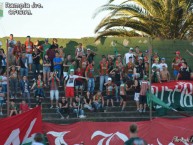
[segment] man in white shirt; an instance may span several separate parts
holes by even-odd
[[[163,67],[164,65],[167,69],[168,67],[168,66],[165,62],[165,58],[161,58],[161,63],[159,64],[160,66],[160,71],[164,70],[163,69]]]
[[[75,55],[78,59],[80,57],[81,58],[84,53],[84,49],[81,42],[80,44],[79,42],[79,44],[75,51]]]
[[[126,65],[129,61],[129,57],[132,57],[132,62],[134,62],[134,57],[133,48],[130,48],[128,54],[127,52],[124,56],[124,61]]]
[[[160,65],[158,61],[159,60],[155,60],[155,61],[152,65],[152,69],[155,65],[156,68],[160,70]]]
[[[66,98],[70,98],[70,105],[72,105],[72,99],[74,96],[74,82],[76,78],[80,78],[88,80],[87,79],[87,78],[76,75],[74,75],[74,69],[71,69],[70,71],[70,75],[68,75],[65,79],[64,83],[64,87]]]

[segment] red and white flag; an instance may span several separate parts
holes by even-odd
[[[10,117],[3,119],[0,120],[0,145],[21,145],[19,144],[25,145],[30,144],[33,140],[35,134],[39,132],[42,132],[42,119],[40,106],[35,108],[22,114],[17,115],[12,117]]]

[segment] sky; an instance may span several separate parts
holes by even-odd
[[[99,23],[102,19],[107,13],[107,12],[100,13],[96,18],[92,18],[97,9],[108,2],[108,0],[0,0],[0,2],[3,2],[3,6],[4,10],[3,15],[4,15],[0,20],[0,37],[9,36],[9,34],[14,34],[14,37],[25,37],[29,34],[31,37],[58,38],[73,38],[90,37],[97,36],[94,34],[94,30]],[[40,3],[44,8],[30,8],[32,15],[10,15],[9,12],[14,10],[14,8],[6,8],[5,5],[6,1],[8,3],[28,3],[32,6],[33,2]],[[29,8],[25,8],[24,10],[29,10]]]

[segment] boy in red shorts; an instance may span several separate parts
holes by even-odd
[[[68,75],[65,79],[64,83],[64,87],[66,98],[70,98],[70,106],[72,106],[72,99],[74,96],[74,83],[75,79],[80,78],[88,80],[87,79],[87,78],[81,76],[75,75],[74,74],[74,69],[70,69],[70,75]]]

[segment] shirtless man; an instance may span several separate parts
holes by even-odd
[[[169,71],[168,71],[166,66],[164,65],[162,66],[163,70],[160,72],[161,82],[169,82],[170,80],[170,76]]]

